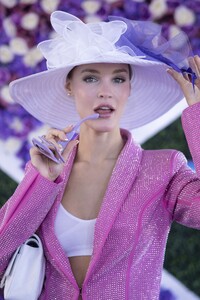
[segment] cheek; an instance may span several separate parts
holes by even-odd
[[[128,99],[128,98],[130,95],[130,88],[128,85],[125,89],[121,90],[121,94],[117,94],[120,95],[120,100],[123,106],[124,105],[127,103]]]

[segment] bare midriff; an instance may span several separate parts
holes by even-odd
[[[87,272],[88,267],[90,262],[91,256],[78,256],[74,257],[69,257],[69,260],[73,274],[80,289],[81,289]],[[83,299],[82,298],[80,295],[79,300]]]

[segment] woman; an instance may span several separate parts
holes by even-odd
[[[1,236],[0,269],[3,273],[14,250],[33,233],[37,231],[42,240],[46,259],[46,278],[40,300],[67,299],[142,299],[158,299],[165,247],[172,220],[196,228],[200,228],[200,197],[199,192],[200,182],[198,176],[189,169],[182,154],[174,150],[145,151],[133,141],[129,130],[149,122],[165,112],[184,96],[190,106],[182,113],[183,126],[198,173],[200,160],[199,143],[200,81],[199,83],[200,59],[196,56],[189,59],[189,76],[169,67],[164,63],[148,57],[138,49],[123,44],[124,34],[135,29],[123,20],[114,20],[110,22],[86,25],[72,15],[56,11],[52,16],[52,25],[60,36],[57,40],[43,42],[39,46],[47,60],[48,71],[18,80],[10,85],[13,98],[39,119],[53,126],[44,138],[55,145],[63,155],[66,163],[57,164],[41,154],[37,146],[30,150],[31,160],[27,165],[25,177],[14,194],[1,210]],[[66,140],[66,133],[71,132],[73,126],[68,126],[63,130],[66,124],[94,113],[99,113],[98,119],[84,122],[81,126],[78,139],[70,142],[63,151],[58,142]],[[190,74],[194,77],[191,83]]]

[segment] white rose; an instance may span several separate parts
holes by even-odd
[[[33,67],[37,65],[41,60],[42,62],[43,57],[41,53],[37,47],[33,47],[33,48],[29,50],[23,58],[23,61],[26,66]]]
[[[10,42],[10,47],[14,54],[20,55],[24,55],[28,51],[28,47],[26,42],[23,38],[17,37],[15,38],[13,38]]]
[[[101,3],[98,1],[91,0],[87,0],[87,1],[82,2],[81,6],[85,11],[88,14],[94,14],[98,11],[101,6]]]
[[[55,1],[49,0],[42,0],[41,2],[41,6],[44,11],[49,14],[56,10],[59,4],[59,0],[53,0]]]
[[[9,91],[9,86],[7,85],[5,85],[1,88],[0,93],[1,97],[5,102],[9,103],[9,104],[14,102],[11,97]]]
[[[31,30],[35,29],[38,25],[39,21],[39,17],[36,13],[30,12],[32,13],[28,13],[23,16],[21,20],[21,24],[23,28],[27,30]]]
[[[183,5],[179,5],[175,10],[174,15],[174,19],[177,25],[182,26],[189,26],[194,24],[196,17],[195,18],[195,13],[190,9]]]
[[[13,60],[14,56],[14,55],[9,46],[5,45],[1,45],[3,46],[0,46],[0,62],[3,63],[9,63]]]
[[[3,27],[7,36],[12,37],[16,36],[16,34],[17,30],[15,25],[12,21],[11,18],[5,18],[3,21]]]
[[[168,8],[167,7],[166,0],[153,0],[149,6],[149,10],[153,18],[156,19],[160,18],[166,13]]]
[[[4,6],[8,8],[13,8],[16,4],[17,6],[17,0],[0,0],[0,3],[4,5]]]

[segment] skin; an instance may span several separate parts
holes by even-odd
[[[91,64],[75,67],[70,78],[66,83],[66,92],[70,93],[75,102],[77,111],[81,118],[85,117],[95,112],[97,107],[101,106],[111,105],[113,109],[112,112],[104,113],[100,114],[100,118],[96,120],[91,120],[83,123],[80,129],[80,136],[75,161],[63,196],[62,203],[66,210],[77,217],[83,219],[92,219],[97,218],[106,189],[110,177],[118,156],[124,145],[120,132],[119,122],[128,98],[130,91],[130,77],[128,65],[124,64],[102,64]],[[200,101],[200,58],[196,56],[189,59],[191,68],[196,72],[197,78],[195,82],[195,93],[189,78],[171,69],[167,70],[168,74],[174,78],[180,86],[189,105],[193,105]],[[30,151],[32,163],[45,178],[54,181],[63,170],[64,165],[54,163],[40,153],[35,146]],[[69,257],[72,271],[80,288],[83,283],[90,261],[90,256]],[[58,146],[57,141],[65,139],[65,133],[69,132],[73,129],[70,126],[62,130],[50,129],[47,133],[46,138]],[[67,159],[68,155],[77,144],[77,141],[71,141],[68,145],[63,154],[64,158]]]

